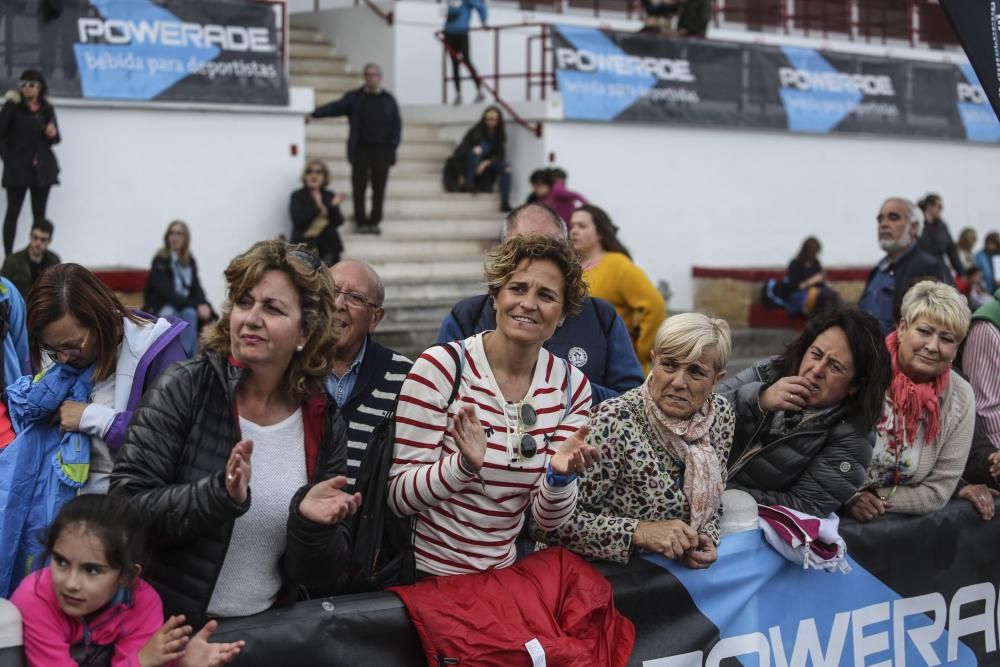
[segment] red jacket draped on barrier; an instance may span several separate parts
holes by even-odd
[[[544,651],[546,667],[577,665],[625,666],[635,641],[635,628],[614,606],[612,587],[606,579],[580,557],[558,547],[543,550],[520,561],[508,568],[477,574],[430,578],[414,585],[391,588],[403,601],[420,636],[428,664],[434,667],[442,664],[475,665],[479,667],[509,667],[533,664],[531,651]],[[444,662],[447,658],[457,659],[458,663]]]

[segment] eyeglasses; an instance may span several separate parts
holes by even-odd
[[[50,348],[40,348],[40,354],[47,356],[53,361],[59,363],[58,354],[66,354],[66,362],[74,361],[81,356],[88,340],[90,331],[88,330],[83,339],[78,345],[63,347],[48,349]]]
[[[306,170],[306,174],[309,175],[317,174],[318,175],[324,175],[324,177],[326,173],[325,170],[317,168],[311,168]]]
[[[40,85],[39,82],[30,80],[24,80],[20,82],[20,87],[37,87]]]
[[[319,270],[324,266],[319,256],[303,247],[288,245],[286,251],[287,255],[296,259],[314,270]]]
[[[531,458],[537,454],[538,448],[537,442],[533,435],[525,432],[525,427],[534,427],[537,422],[537,414],[531,405],[523,402],[508,404],[508,408],[512,408],[517,422],[516,434],[513,439],[508,423],[507,435],[509,460],[513,462]],[[510,413],[505,410],[505,418],[510,418]],[[514,442],[518,447],[515,453]]]
[[[369,307],[372,308],[381,308],[379,304],[369,301],[362,295],[356,292],[352,292],[340,289],[335,286],[334,289],[334,299],[338,296],[343,296],[348,306],[359,308]]]

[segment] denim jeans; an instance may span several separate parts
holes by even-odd
[[[194,357],[198,351],[198,333],[199,317],[196,309],[192,307],[181,308],[179,311],[171,306],[167,305],[160,310],[159,315],[164,317],[169,316],[174,316],[184,321],[189,325],[179,334],[179,339],[182,347],[187,357],[190,358]]]

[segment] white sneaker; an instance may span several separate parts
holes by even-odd
[[[479,91],[478,91],[475,99],[475,103],[481,103],[485,101],[486,99],[485,95],[481,90]]]

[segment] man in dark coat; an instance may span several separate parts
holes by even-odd
[[[317,118],[348,116],[350,127],[347,149],[348,159],[352,166],[352,178],[354,217],[360,233],[380,234],[379,225],[382,218],[385,189],[390,167],[395,164],[397,151],[401,136],[401,119],[398,106],[393,96],[382,88],[382,74],[378,65],[368,63],[364,69],[365,86],[344,95],[341,99],[317,108],[306,118]],[[370,179],[372,188],[372,207],[369,216],[365,214],[366,199],[365,194]]]
[[[888,335],[896,326],[896,313],[906,290],[918,279],[928,277],[953,285],[951,274],[941,260],[921,250],[917,244],[924,215],[917,206],[907,199],[894,197],[884,202],[877,216],[879,245],[887,254],[871,271],[859,304],[859,309],[872,315],[878,320],[883,335]]]
[[[51,266],[61,263],[60,257],[48,249],[54,232],[54,227],[50,220],[41,218],[34,221],[30,235],[30,243],[24,250],[11,254],[6,257],[0,270],[0,275],[9,279],[17,288],[22,295],[27,295],[35,281],[43,271]]]

